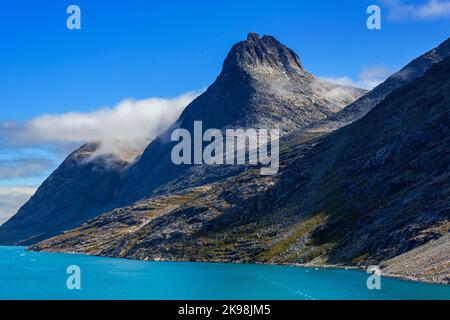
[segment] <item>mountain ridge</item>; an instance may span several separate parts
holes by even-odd
[[[432,66],[450,56],[450,37],[436,47],[413,60],[400,70],[389,77],[382,83],[365,95],[330,117],[310,126],[307,130],[314,132],[330,132],[343,127],[361,118],[386,97],[388,94],[404,85],[421,76],[432,67]]]

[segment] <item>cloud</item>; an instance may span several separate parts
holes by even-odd
[[[131,99],[124,100],[114,106],[102,108],[91,112],[75,112],[60,114],[46,114],[24,122],[0,122],[0,225],[8,219],[35,193],[36,187],[24,185],[38,184],[55,168],[57,163],[71,151],[86,142],[101,142],[101,148],[96,155],[113,153],[128,160],[141,153],[148,144],[157,136],[169,128],[177,119],[184,109],[201,92],[190,92],[173,98],[152,98],[139,100]]]
[[[362,69],[359,74],[357,80],[354,80],[347,76],[335,77],[321,77],[321,79],[347,86],[356,87],[362,88],[370,90],[386,80],[390,76],[392,72],[390,69],[382,65],[377,65],[375,66],[367,67]]]
[[[350,81],[335,81],[335,79],[327,78],[316,78],[311,84],[311,89],[315,91],[319,96],[339,102],[346,105],[354,101],[363,93],[355,84]]]
[[[10,217],[14,215],[18,210],[36,191],[37,187],[33,186],[0,186],[0,225],[7,221]]]
[[[152,98],[140,100],[128,99],[124,100],[112,107],[108,107],[85,113],[77,112],[43,115],[26,122],[6,122],[0,123],[0,140],[8,145],[18,147],[29,147],[47,145],[55,145],[66,150],[72,149],[76,146],[88,142],[101,142],[102,147],[97,154],[112,153],[129,160],[142,152],[145,147],[157,136],[170,127],[177,119],[186,106],[197,96],[200,92],[190,92],[177,97],[165,99],[159,98]]]
[[[41,176],[43,172],[47,172],[54,167],[54,161],[49,159],[31,158],[21,158],[17,159],[0,159],[0,179],[30,178],[37,177]]]
[[[351,101],[351,102],[355,101],[357,96],[356,96],[354,87],[344,86],[339,86],[341,87],[337,87],[333,88],[326,92],[325,96],[330,99],[346,101]]]
[[[450,0],[428,0],[423,2],[419,4],[415,4],[400,0],[380,0],[381,4],[387,8],[387,17],[392,20],[396,21],[417,20],[429,20],[441,18],[450,18]]]

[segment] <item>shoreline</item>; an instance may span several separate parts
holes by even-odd
[[[180,262],[203,263],[214,263],[237,264],[263,265],[284,266],[288,266],[304,268],[338,269],[353,270],[365,272],[366,268],[357,266],[337,265],[329,264],[317,265],[313,264],[289,263],[278,263],[256,262],[228,261],[216,261],[212,260],[206,261],[177,260],[152,259],[154,260],[135,259],[124,257],[105,256],[79,252],[62,251],[40,250],[31,250],[30,247],[25,247],[25,251],[50,253],[71,254],[77,254],[95,257],[130,260],[134,261],[153,262]],[[381,267],[381,277],[384,277],[427,284],[441,285],[450,286],[450,283],[442,281],[438,281],[428,278],[422,278],[414,276],[405,275],[389,273],[384,273]]]

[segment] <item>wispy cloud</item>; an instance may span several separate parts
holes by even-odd
[[[77,112],[59,114],[43,115],[26,122],[6,122],[0,123],[0,140],[10,146],[21,147],[40,146],[44,145],[57,146],[69,150],[82,143],[97,141],[102,142],[100,153],[113,153],[127,159],[138,154],[156,137],[174,123],[184,109],[199,93],[195,92],[190,92],[177,97],[165,99],[161,98],[152,98],[141,100],[127,99],[112,107],[106,107],[95,111],[83,113]]]
[[[380,2],[387,10],[387,18],[395,21],[418,20],[429,20],[443,18],[450,18],[450,0],[431,0],[423,1],[420,3],[412,3],[411,1],[397,0],[380,0]]]
[[[115,154],[128,160],[142,152],[147,145],[157,136],[169,128],[177,119],[184,109],[200,92],[190,92],[173,98],[152,98],[140,100],[126,99],[114,106],[101,108],[95,111],[82,113],[78,112],[59,114],[45,114],[25,122],[0,122],[0,224],[4,223],[10,217],[35,193],[36,187],[30,185],[40,184],[65,156],[83,143],[97,141],[101,142],[101,148],[96,154]]]
[[[359,72],[358,79],[355,80],[347,76],[333,77],[320,77],[324,80],[334,82],[342,85],[363,88],[368,90],[372,89],[384,81],[391,75],[392,71],[388,68],[382,65],[377,65],[364,68]]]
[[[0,186],[0,225],[7,221],[11,216],[15,214],[20,207],[33,195],[37,188],[33,186]]]

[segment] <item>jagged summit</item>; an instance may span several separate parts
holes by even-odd
[[[280,154],[284,167],[278,177],[259,177],[248,171],[227,179],[177,194],[170,193],[109,212],[76,229],[32,247],[33,250],[73,252],[147,260],[188,261],[295,263],[314,265],[370,265],[389,266],[383,273],[428,281],[450,283],[450,271],[448,264],[450,253],[449,225],[450,187],[450,121],[448,107],[450,103],[450,57],[420,78],[390,94],[362,119],[317,141],[301,142],[296,139],[285,145],[285,151]]]
[[[289,48],[282,44],[274,37],[266,35],[261,38],[257,33],[249,33],[246,40],[239,42],[233,46],[224,63],[224,72],[227,72],[229,69],[238,68],[248,72],[255,71],[266,73],[271,71],[270,69],[280,70],[284,71],[288,74],[304,72],[304,70],[297,54]]]

